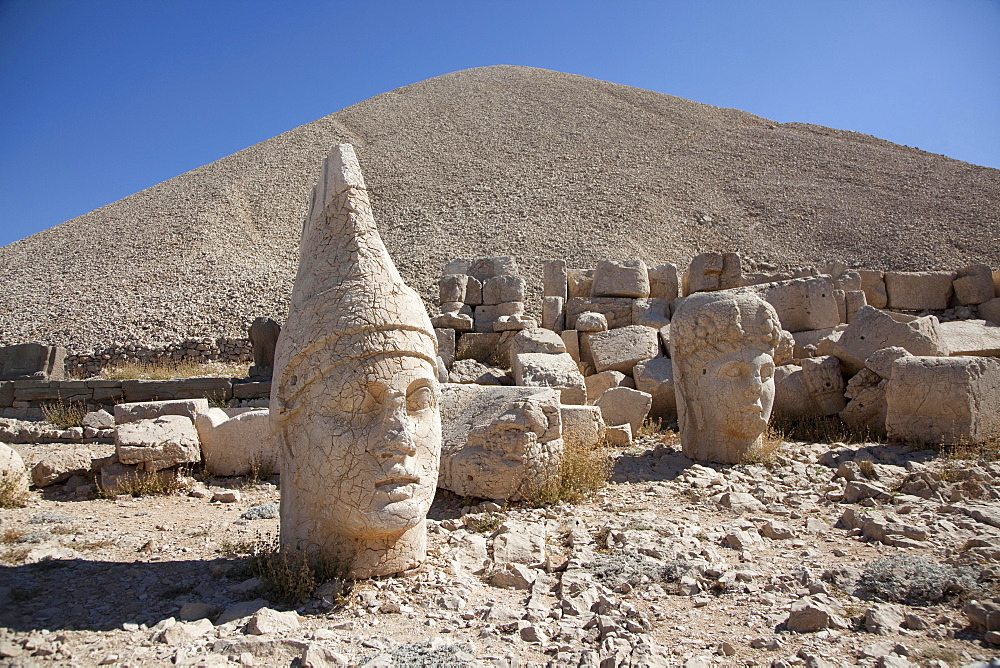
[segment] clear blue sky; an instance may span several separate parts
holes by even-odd
[[[746,111],[778,121],[799,121],[858,131],[977,164],[1000,168],[1000,0],[787,0],[616,2],[354,1],[156,0],[0,0],[0,245],[4,245],[377,94],[410,83],[465,68],[495,64],[518,64],[569,72]]]

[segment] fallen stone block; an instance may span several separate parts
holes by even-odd
[[[585,381],[587,397],[588,402],[592,404],[602,394],[607,390],[614,387],[624,387],[635,388],[634,380],[630,377],[618,371],[605,371],[585,377]]]
[[[986,321],[996,324],[1000,324],[1000,297],[999,297],[980,304],[978,308],[980,316]]]
[[[455,356],[456,360],[471,359],[495,366],[506,366],[510,364],[509,351],[510,344],[517,332],[484,332],[482,333],[464,333],[457,339]]]
[[[177,470],[169,469],[150,471],[143,470],[140,465],[128,465],[115,461],[105,464],[100,470],[99,483],[101,492],[106,495],[112,495],[135,492],[136,487],[156,485],[164,487],[177,480]]]
[[[455,360],[449,373],[447,382],[464,384],[497,385],[507,386],[514,385],[514,381],[510,374],[507,370],[493,366],[489,366],[477,360],[468,359]]]
[[[477,258],[470,261],[468,270],[466,273],[483,283],[490,278],[504,275],[515,276],[519,274],[518,268],[515,260],[507,256],[499,256],[490,258]]]
[[[682,280],[682,292],[684,297],[696,292],[704,292],[735,288],[742,285],[742,269],[740,256],[735,253],[721,253],[710,252],[697,255],[692,260]]]
[[[513,387],[509,388],[446,384],[442,386],[441,404],[442,426],[442,452],[438,486],[460,495],[491,499],[519,499],[545,484],[552,471],[558,470],[563,454],[561,411],[558,391],[546,388]]]
[[[224,476],[243,476],[253,474],[265,478],[278,470],[278,452],[271,433],[270,414],[268,409],[252,410],[233,416],[218,408],[211,408],[195,416],[195,424],[201,445],[201,451],[206,470],[213,475]]]
[[[119,462],[128,465],[141,465],[148,472],[172,467],[181,464],[201,461],[200,446],[198,434],[192,421],[189,417],[178,415],[164,415],[153,419],[142,419],[117,426],[115,433],[115,443]]]
[[[559,334],[564,343],[566,352],[576,361],[580,362],[580,355],[579,334],[577,330],[563,330]]]
[[[432,325],[437,329],[451,329],[457,332],[472,332],[474,328],[474,321],[471,315],[459,313],[443,313],[432,318]]]
[[[889,437],[920,444],[977,444],[1000,438],[1000,361],[992,358],[974,357],[933,357],[915,356],[901,358],[894,363],[886,394],[887,407],[886,426]]]
[[[786,365],[775,367],[775,385],[774,414],[793,420],[839,414],[846,406],[845,392],[846,386],[841,372],[839,359],[825,355],[822,357],[801,359],[801,365]]]
[[[20,454],[11,447],[0,442],[0,483],[8,489],[9,498],[13,501],[25,498],[29,490],[29,477]]]
[[[873,436],[880,436],[885,434],[886,405],[886,389],[889,382],[872,371],[866,368],[862,370],[848,381],[845,398],[849,401],[839,415],[847,427],[858,432],[868,431]]]
[[[591,293],[593,297],[621,297],[644,298],[649,296],[650,288],[648,273],[646,264],[640,259],[620,262],[610,261],[600,261],[594,271],[593,282]]]
[[[648,268],[648,274],[650,286],[650,290],[649,295],[651,299],[665,299],[669,302],[678,296],[679,284],[677,267],[674,264],[668,263],[663,264]]]
[[[630,423],[625,423],[620,425],[607,425],[605,432],[605,442],[611,447],[627,447],[632,443],[633,437]]]
[[[1000,325],[988,323],[984,320],[965,320],[940,323],[940,330],[944,348],[949,356],[977,356],[1000,357]]]
[[[669,422],[677,419],[677,411],[672,362],[671,358],[661,357],[637,363],[633,370],[636,389],[651,395],[652,400],[649,417]]]
[[[607,319],[602,313],[584,312],[578,316],[575,323],[576,331],[583,333],[589,333],[607,331],[608,327]]]
[[[469,280],[469,276],[465,274],[446,274],[441,277],[438,282],[439,288],[439,303],[466,303],[466,290]]]
[[[835,340],[839,340],[840,333],[846,328],[846,325],[842,324],[836,327],[820,329],[821,330],[808,330],[792,333],[794,342],[793,359],[801,359],[813,356],[819,352],[819,346],[821,341],[832,336]],[[810,345],[813,350],[806,350]]]
[[[817,594],[812,596],[806,596],[794,602],[785,624],[789,631],[802,633],[819,631],[827,628],[840,629],[849,629],[849,623],[844,617],[844,611],[838,602],[833,598],[824,594]]]
[[[958,277],[953,280],[953,287],[956,299],[961,305],[977,305],[995,298],[997,296],[993,283],[993,273],[990,267],[984,264],[975,264],[958,270]]]
[[[670,321],[670,304],[668,300],[651,298],[649,299],[636,299],[632,306],[632,324],[645,326],[658,329],[664,326],[668,326]]]
[[[904,272],[890,272],[885,273],[884,277],[887,294],[887,307],[893,309],[918,311],[923,310],[944,310],[948,308],[953,292],[953,282],[957,276],[956,272],[944,271]]]
[[[208,410],[209,404],[207,398],[195,399],[139,402],[118,404],[114,408],[114,422],[120,425],[141,420],[149,420],[168,415],[177,415],[184,416],[193,421],[197,414]]]
[[[899,322],[891,316],[870,306],[861,308],[836,342],[836,356],[841,359],[849,373],[854,374],[864,368],[864,361],[873,353],[882,348],[897,346],[902,348],[914,355],[947,355],[938,319],[934,316],[915,318],[906,322]]]
[[[571,297],[566,305],[566,328],[571,329],[581,329],[577,325],[577,317],[586,312],[600,313],[605,317],[608,328],[615,328],[627,326],[632,324],[632,305],[634,300],[630,298],[606,297],[601,298],[595,297]]]
[[[657,330],[641,326],[631,325],[617,329],[589,334],[586,338],[586,346],[589,350],[596,371],[616,370],[630,376],[637,362],[648,360],[660,356],[660,351]]]
[[[591,293],[593,281],[593,270],[567,269],[567,299],[582,298],[586,299],[591,297]]]
[[[861,280],[861,289],[865,293],[866,303],[871,306],[881,309],[886,308],[887,304],[887,296],[883,272],[876,270],[856,270]]]
[[[493,332],[493,326],[500,316],[522,315],[524,311],[524,306],[522,302],[508,302],[496,304],[476,306],[474,310],[474,331],[480,333]]]
[[[19,380],[24,379],[57,380],[64,379],[65,349],[58,346],[48,346],[38,343],[25,343],[16,345],[0,347],[0,380]]]
[[[434,328],[438,346],[438,356],[443,362],[446,368],[450,369],[456,357],[456,330],[449,328]]]
[[[542,327],[557,332],[562,331],[565,327],[565,303],[563,298],[557,297],[545,296],[542,300]]]
[[[32,484],[36,487],[42,488],[68,480],[72,475],[85,475],[89,473],[95,454],[91,449],[84,447],[65,447],[48,454],[35,464],[31,471]]]
[[[603,442],[606,428],[600,408],[595,406],[573,405],[561,405],[562,435],[565,447],[569,448],[575,445],[588,449],[596,448]]]
[[[910,353],[904,349],[899,347],[889,347],[880,349],[868,357],[865,363],[867,368],[874,372],[884,379],[889,379],[891,376],[892,367],[895,361],[900,358],[910,356]]]
[[[525,294],[525,283],[521,277],[509,275],[493,276],[484,281],[482,289],[482,295],[483,305],[496,305],[504,303],[523,302]]]
[[[106,410],[102,409],[97,411],[87,413],[81,421],[81,425],[85,428],[104,429],[113,428],[116,423],[114,416],[109,413]]]
[[[517,332],[526,329],[538,328],[538,322],[533,318],[523,315],[514,315],[512,316],[499,316],[493,326],[493,331],[498,332]]]
[[[554,354],[567,352],[565,344],[561,336],[545,328],[535,328],[520,331],[512,338],[509,349],[512,362],[515,355],[527,353],[539,353]]]
[[[586,404],[586,388],[584,378],[571,356],[566,353],[523,353],[512,356],[512,375],[516,385],[528,387],[550,387],[560,390],[563,404]]]
[[[792,333],[810,330],[816,330],[835,327],[842,322],[840,310],[834,293],[835,289],[831,277],[824,275],[749,286],[739,290],[758,295],[773,306],[778,315],[782,328]]]
[[[652,396],[645,392],[624,387],[616,387],[605,390],[594,404],[601,409],[602,415],[606,424],[612,426],[628,424],[633,435],[638,434],[643,422],[648,414],[652,404]]]
[[[551,260],[543,263],[543,297],[556,297],[560,298],[565,302],[568,297],[567,266],[565,260]]]

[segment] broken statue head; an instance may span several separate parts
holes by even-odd
[[[777,314],[772,306],[754,294],[727,292],[695,293],[684,300],[671,322],[670,352],[673,364],[681,442],[684,454],[695,460],[720,463],[740,463],[761,447],[763,433],[767,427],[774,401],[774,355],[781,331]]]
[[[271,404],[272,424],[281,448],[281,548],[304,552],[340,565],[354,579],[393,574],[418,566],[425,558],[425,521],[437,484],[441,436],[435,334],[420,297],[403,282],[377,231],[366,188],[353,146],[341,143],[326,158],[302,234],[299,262],[288,317],[277,344]]]

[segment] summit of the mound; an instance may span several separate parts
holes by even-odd
[[[1000,171],[964,163],[864,135],[799,123],[777,123],[737,110],[714,107],[663,94],[548,70],[502,65],[460,71],[412,84],[371,98],[0,249],[0,344],[39,340],[83,350],[112,343],[168,341],[193,336],[240,336],[256,315],[284,318],[297,263],[300,228],[324,156],[336,142],[354,143],[367,180],[381,234],[405,280],[429,298],[444,261],[454,257],[504,254],[515,256],[537,288],[541,260],[566,257],[572,265],[592,266],[598,259],[640,257],[650,263],[681,262],[704,250],[737,251],[784,267],[840,259],[851,265],[887,269],[950,268],[975,261],[1000,265]]]

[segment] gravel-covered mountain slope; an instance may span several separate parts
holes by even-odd
[[[164,342],[192,336],[239,336],[257,314],[283,319],[296,267],[299,231],[322,160],[334,143],[348,141],[356,145],[383,238],[405,278],[431,302],[443,262],[454,257],[506,254],[516,257],[537,294],[541,260],[563,257],[584,268],[603,258],[641,257],[648,262],[685,262],[704,250],[736,251],[786,267],[840,258],[855,266],[892,269],[952,268],[977,260],[1000,266],[1000,170],[976,166],[863,135],[800,123],[780,124],[736,110],[713,107],[670,96],[572,75],[525,67],[495,66],[451,73],[379,95],[0,249],[0,344],[39,340],[85,350],[115,342]]]

